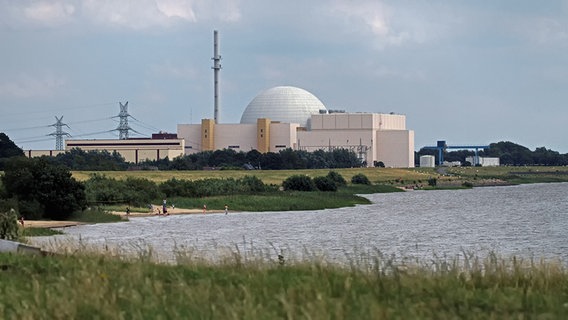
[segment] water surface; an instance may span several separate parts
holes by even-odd
[[[475,253],[478,257],[494,251],[501,255],[534,258],[558,259],[568,263],[568,183],[554,183],[499,187],[487,187],[464,190],[417,191],[397,193],[366,195],[374,204],[346,208],[311,211],[279,212],[250,212],[164,216],[131,218],[131,222],[77,226],[63,229],[68,235],[54,237],[80,239],[84,243],[105,246],[116,246],[127,252],[149,246],[165,260],[173,260],[175,247],[191,248],[204,255],[214,256],[222,248],[232,248],[241,252],[260,251],[270,254],[282,253],[299,258],[309,255],[322,255],[333,261],[347,261],[359,254],[379,250],[383,253],[428,260],[435,256],[453,257],[464,253]],[[37,242],[54,241],[38,237]]]

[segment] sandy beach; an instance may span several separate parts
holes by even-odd
[[[72,221],[41,220],[25,220],[25,227],[42,228],[61,228],[85,224],[84,222]],[[110,213],[121,216],[125,219],[129,217],[138,217],[161,216],[156,212],[153,213],[149,212],[131,212],[127,216],[125,211],[111,211]],[[194,214],[203,214],[203,209],[194,209],[176,208],[174,209],[168,208],[168,212],[167,215]],[[207,210],[205,214],[218,213],[224,213],[224,210]],[[155,206],[156,209],[159,206]]]
[[[156,209],[152,212],[132,212],[132,210],[128,216],[125,211],[111,211],[110,213],[124,217],[141,217],[154,216],[165,215],[163,214],[158,214]],[[168,207],[167,215],[193,214],[204,214],[203,209],[195,209],[177,208],[173,209]],[[206,210],[205,214],[216,213],[223,213],[225,210]],[[155,206],[153,207],[155,208],[160,208],[161,211],[161,206]]]
[[[41,228],[58,228],[74,226],[83,224],[85,223],[74,221],[57,221],[31,220],[26,220],[24,223],[25,228],[26,227]]]

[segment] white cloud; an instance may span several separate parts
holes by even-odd
[[[183,19],[188,21],[195,22],[196,18],[195,14],[192,8],[191,1],[167,0],[157,0],[156,3],[158,10],[164,15],[169,18],[175,17]]]
[[[75,12],[75,7],[72,3],[54,2],[43,2],[39,2],[33,3],[23,9],[24,15],[27,19],[51,26],[60,25],[65,23],[72,17]]]
[[[399,46],[410,40],[411,36],[406,30],[395,30],[392,20],[394,16],[393,10],[379,1],[357,1],[357,2],[342,0],[337,0],[331,7],[331,13],[338,17],[344,17],[345,23],[352,26],[363,25],[365,33],[371,33],[374,37],[376,47],[383,48],[386,46]]]
[[[333,19],[339,20],[343,19],[343,28],[352,33],[368,37],[369,35],[375,49],[383,49],[387,47],[395,47],[414,44],[421,44],[450,36],[456,33],[456,28],[461,28],[462,17],[458,6],[450,6],[445,4],[426,2],[394,2],[387,5],[384,1],[366,0],[349,1],[345,0],[336,0],[330,7],[329,13]]]
[[[207,21],[235,23],[241,20],[240,0],[224,0],[220,1],[198,0],[87,0],[80,1],[76,0],[44,1],[0,1],[0,20],[2,24],[11,28],[24,28],[37,25],[54,27],[66,25],[73,22],[75,26],[90,25],[110,27],[118,27],[127,29],[142,30],[158,27],[163,28],[174,26],[181,23],[193,23]]]
[[[60,76],[49,74],[39,76],[37,75],[21,74],[12,79],[10,79],[0,82],[0,97],[13,98],[26,98],[51,96],[58,92],[61,88],[65,86],[66,82],[64,78]]]

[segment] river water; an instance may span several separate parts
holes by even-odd
[[[80,242],[84,245],[118,248],[121,252],[133,252],[151,248],[158,260],[175,261],[175,251],[181,250],[204,257],[214,258],[221,252],[238,252],[242,255],[258,254],[272,257],[279,253],[297,259],[321,257],[334,262],[350,262],[358,256],[383,254],[426,261],[435,257],[454,257],[466,254],[481,257],[493,252],[506,257],[513,256],[532,259],[558,260],[568,265],[568,182],[499,187],[486,187],[463,190],[413,191],[397,193],[366,195],[374,204],[346,208],[311,211],[279,212],[236,212],[227,214],[199,214],[130,218],[131,222],[76,226],[63,229],[66,235],[51,237],[40,237],[33,241],[46,248],[60,242]]]

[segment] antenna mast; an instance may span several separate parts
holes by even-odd
[[[212,59],[214,63],[212,68],[214,71],[214,121],[216,125],[219,120],[219,70],[222,68],[220,62],[222,57],[219,55],[218,36],[218,31],[214,29],[214,55]]]
[[[56,123],[50,126],[55,126],[56,130],[56,131],[48,135],[55,136],[56,138],[56,150],[64,150],[63,145],[63,137],[66,136],[70,136],[69,133],[63,131],[63,126],[70,127],[66,124],[62,123],[63,115],[59,118],[55,115]]]

